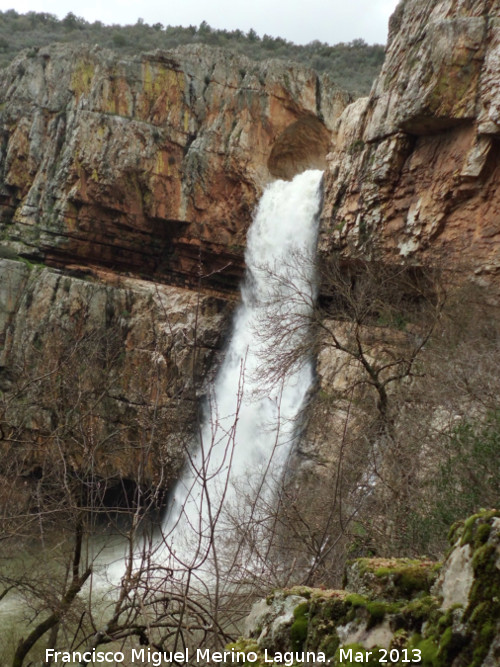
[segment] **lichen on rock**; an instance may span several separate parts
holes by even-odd
[[[223,291],[235,291],[242,275],[245,238],[254,208],[265,186],[277,175],[267,164],[286,166],[287,178],[311,166],[324,166],[331,131],[350,98],[328,78],[302,66],[277,60],[257,63],[219,48],[197,45],[121,58],[109,50],[79,45],[61,44],[42,47],[30,55],[19,54],[10,66],[0,72],[0,118],[3,128],[0,169],[0,227],[4,244],[24,243],[23,253],[60,268],[79,261],[191,287],[198,285],[200,272],[208,286]]]
[[[500,137],[500,78],[498,74],[500,47],[499,2],[495,0],[464,2],[457,0],[406,0],[400,3],[391,21],[385,63],[369,97],[346,108],[339,122],[325,180],[325,205],[323,210],[321,248],[326,253],[338,250],[347,257],[360,253],[396,263],[411,262],[437,265],[463,278],[474,273],[490,283],[497,281],[500,270],[498,255],[498,184],[500,177],[497,145]]]
[[[362,655],[364,664],[377,665],[387,656],[399,656],[388,664],[403,665],[408,663],[408,658],[424,667],[490,667],[497,664],[500,656],[500,510],[484,510],[455,526],[451,532],[451,548],[443,563],[413,559],[358,559],[347,568],[344,591],[332,591],[302,587],[277,591],[266,598],[265,613],[254,616],[247,628],[247,637],[237,642],[238,650],[251,650],[261,654],[264,649],[283,652],[304,651],[323,652],[332,665],[359,664]],[[459,560],[465,570],[470,565],[473,574],[468,591],[461,601],[450,604],[448,599],[449,577],[457,578],[457,553],[463,554],[463,547],[467,547],[468,563]],[[351,661],[345,658],[349,650],[360,659]],[[273,632],[273,626],[279,622],[279,633]]]

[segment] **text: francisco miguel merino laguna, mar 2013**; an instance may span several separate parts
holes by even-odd
[[[191,656],[189,649],[176,652],[155,651],[149,648],[131,649],[127,657],[125,652],[117,651],[103,652],[95,648],[89,651],[57,651],[53,649],[46,649],[45,661],[57,662],[120,664],[127,658],[129,663],[136,664],[151,665],[155,667],[170,663],[185,664],[191,661],[196,664],[219,663],[240,664],[261,662],[289,667],[298,663],[331,663],[323,652],[275,652],[271,653],[266,649],[258,654],[254,651],[237,651],[233,649],[222,651],[212,651],[208,649],[197,649]],[[408,664],[420,663],[421,656],[419,649],[394,651],[382,650],[377,657],[380,664],[389,663],[395,660]],[[340,647],[338,662],[354,663],[364,663],[371,659],[372,651],[357,651],[352,648],[344,648]],[[398,656],[391,655],[397,651]]]

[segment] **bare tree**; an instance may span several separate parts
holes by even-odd
[[[257,335],[267,341],[266,347],[283,351],[262,363],[263,382],[275,382],[299,365],[315,358],[318,372],[318,385],[308,408],[308,418],[294,464],[298,471],[285,487],[280,512],[290,553],[290,535],[295,543],[296,578],[309,582],[338,584],[347,553],[368,553],[379,550],[382,543],[389,550],[401,550],[406,539],[407,509],[413,506],[415,489],[420,482],[412,469],[420,454],[403,430],[400,417],[409,395],[424,372],[422,363],[431,340],[440,328],[446,297],[444,282],[437,271],[422,267],[390,265],[360,259],[343,262],[337,257],[329,257],[313,272],[308,264],[312,259],[296,254],[289,267],[262,267],[277,286],[269,291],[269,300],[278,302],[285,291],[288,298],[273,310],[264,309]],[[306,449],[315,461],[313,478],[301,464]],[[288,317],[290,302],[295,302],[294,310],[300,317]]]
[[[469,309],[470,300],[452,308],[437,274],[412,268],[387,268],[361,261],[347,267],[337,263],[321,267],[313,281],[300,275],[302,258],[297,257],[294,273],[263,267],[279,284],[267,297],[277,305],[269,319],[264,307],[256,336],[275,349],[272,358],[261,356],[261,386],[280,385],[287,374],[317,358],[317,371],[323,375],[308,406],[309,420],[300,415],[289,437],[301,436],[285,472],[270,465],[258,474],[235,480],[230,473],[247,370],[242,362],[236,407],[229,424],[221,419],[212,393],[207,427],[197,422],[198,439],[181,434],[179,444],[192,468],[192,491],[204,507],[191,520],[184,496],[175,522],[159,522],[168,460],[162,449],[162,425],[160,405],[129,434],[100,427],[100,407],[119,374],[122,345],[121,331],[87,331],[51,339],[58,350],[42,373],[32,373],[31,355],[38,351],[36,341],[27,344],[16,391],[1,398],[2,457],[2,520],[4,553],[12,553],[36,531],[47,553],[59,555],[49,575],[44,567],[0,572],[0,599],[22,601],[26,635],[12,647],[12,666],[21,667],[48,648],[62,647],[81,652],[107,647],[149,647],[155,650],[182,651],[187,647],[220,647],[239,634],[239,623],[253,600],[271,587],[302,583],[318,585],[338,584],[346,557],[416,549],[424,542],[413,531],[413,520],[432,510],[425,503],[426,485],[432,482],[431,467],[422,464],[438,434],[452,443],[454,417],[438,424],[437,413],[448,402],[447,414],[472,409],[480,418],[496,408],[497,375],[491,363],[498,351],[474,316],[464,334],[462,308]],[[102,474],[103,451],[115,443],[118,449],[126,442],[127,452],[136,451],[136,484],[131,486]],[[28,405],[38,404],[53,416],[34,438],[30,414],[21,412],[14,403],[29,395]],[[108,530],[119,538],[117,575],[107,581],[100,569],[108,548]],[[223,451],[219,489],[213,492],[211,458],[222,441]],[[460,401],[438,395],[436,388],[450,378],[461,390]],[[182,548],[177,524],[191,524],[189,546]],[[152,483],[147,473],[151,457],[165,465]],[[99,363],[86,378],[77,370],[93,358]],[[316,458],[313,473],[300,465],[313,451]],[[444,444],[436,454],[436,465],[446,459]],[[30,494],[19,493],[19,478],[27,483]],[[474,339],[473,364],[465,347]],[[273,448],[279,450],[281,433],[277,428]],[[195,348],[198,343],[195,330],[189,341]],[[163,382],[159,365],[156,382]]]
[[[27,630],[12,649],[12,665],[20,667],[49,649],[61,648],[84,652],[107,646],[148,646],[156,650],[183,650],[199,646],[222,647],[235,633],[234,604],[237,594],[224,585],[217,528],[229,483],[227,472],[221,494],[211,492],[209,460],[219,438],[226,437],[227,459],[231,460],[238,409],[230,426],[213,423],[209,438],[200,429],[199,446],[202,454],[196,460],[196,473],[203,501],[209,506],[208,525],[195,527],[188,552],[172,542],[171,531],[154,523],[160,512],[165,492],[161,467],[153,483],[147,474],[151,456],[161,466],[164,427],[159,413],[154,408],[148,423],[144,424],[145,440],[135,427],[127,434],[123,425],[111,430],[104,428],[100,411],[118,379],[124,341],[120,329],[89,330],[83,326],[78,334],[55,328],[47,338],[52,349],[43,348],[48,361],[42,373],[33,373],[32,355],[39,354],[38,344],[26,343],[15,386],[1,402],[3,478],[7,481],[2,493],[2,527],[6,553],[19,560],[19,541],[28,548],[33,541],[34,553],[50,554],[52,562],[0,569],[0,596],[14,603],[13,615],[20,608],[19,624]],[[135,484],[131,486],[113,475],[102,476],[110,452],[120,452],[125,447],[129,455],[137,450]],[[38,406],[51,417],[36,433],[35,439],[29,412],[18,410],[21,403]],[[110,550],[108,535],[121,546],[113,555],[118,561],[110,580],[102,569]],[[193,462],[191,430],[179,433],[179,446]],[[13,504],[19,479],[25,479],[28,492]],[[195,334],[189,339],[195,348],[198,343]],[[249,607],[240,605],[242,616]],[[160,366],[157,381],[162,382]]]

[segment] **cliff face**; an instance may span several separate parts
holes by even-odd
[[[23,462],[16,474],[30,478],[47,475],[63,461],[85,476],[94,475],[106,480],[110,488],[120,480],[128,480],[146,487],[153,483],[165,486],[177,473],[196,423],[201,393],[215,363],[215,354],[229,318],[231,304],[220,298],[200,295],[186,290],[102,272],[90,279],[77,278],[42,266],[2,259],[0,264],[0,444],[4,463],[0,475],[12,473],[12,466]]]
[[[367,500],[361,488],[367,479],[373,479],[380,510],[368,510],[363,522],[380,553],[430,553],[405,539],[410,531],[401,524],[401,517],[418,516],[427,499],[405,486],[409,470],[414,469],[423,490],[446,455],[441,438],[469,418],[483,418],[487,410],[495,411],[499,403],[487,387],[490,382],[498,396],[498,375],[488,372],[499,351],[494,339],[498,326],[498,293],[500,274],[500,42],[499,3],[493,1],[407,0],[400,2],[391,20],[386,61],[370,95],[349,105],[340,118],[328,159],[320,240],[323,293],[317,361],[317,391],[308,408],[309,424],[297,450],[304,460],[306,496],[314,498],[322,471],[327,494],[331,477],[346,485],[343,493],[352,507]],[[338,274],[331,270],[332,257],[340,258]],[[453,465],[453,477],[458,485],[459,466]],[[374,526],[382,516],[380,539]],[[320,511],[315,507],[309,515],[312,522]],[[471,457],[470,469],[480,464]],[[477,334],[482,325],[486,335]]]
[[[166,484],[183,460],[179,455],[193,429],[203,387],[228,324],[243,267],[245,235],[262,188],[276,175],[288,177],[305,168],[324,166],[333,127],[349,98],[332,83],[307,69],[277,61],[257,63],[208,47],[190,47],[123,60],[102,49],[55,45],[20,55],[0,76],[0,366],[0,422],[4,453],[25,451],[21,474],[42,474],[57,457],[57,441],[68,445],[71,465],[80,471],[90,450],[99,475],[108,480],[128,479]]]
[[[500,4],[495,0],[464,2],[460,0],[402,0],[391,19],[386,61],[369,97],[358,101],[346,109],[339,123],[337,141],[329,159],[323,220],[322,248],[326,253],[339,248],[347,257],[358,253],[397,262],[405,257],[414,263],[434,263],[444,268],[471,271],[491,280],[500,274],[499,209],[500,78],[498,72],[500,57]]]
[[[84,289],[87,300],[117,303],[109,322],[116,323],[116,313],[133,311],[122,302],[130,298],[142,315],[130,321],[121,346],[129,368],[135,367],[137,346],[152,351],[142,324],[149,310],[142,297],[145,284],[154,300],[157,280],[168,293],[178,295],[173,286],[201,290],[214,296],[216,320],[196,320],[197,299],[192,291],[174,298],[183,304],[179,318],[189,328],[193,319],[211,341],[209,349],[217,350],[243,267],[243,247],[253,208],[265,184],[274,177],[288,177],[307,167],[327,166],[320,249],[327,256],[339,250],[347,259],[358,255],[391,263],[430,264],[491,280],[499,273],[500,83],[500,29],[498,0],[403,0],[392,17],[386,62],[370,96],[346,107],[349,100],[335,85],[306,69],[277,61],[257,63],[206,47],[192,47],[122,59],[106,50],[57,45],[22,54],[0,76],[0,255],[6,258],[5,275],[18,286],[11,289],[5,280],[0,288],[8,309],[0,317],[3,358],[2,384],[9,390],[21,375],[24,339],[36,337],[46,365],[55,354],[40,322],[56,321],[57,308],[72,313],[70,294]],[[319,372],[322,390],[341,381],[334,352],[320,357]],[[179,373],[185,386],[191,386],[191,370],[202,379],[209,354],[201,353]],[[21,255],[55,269],[32,272],[11,260]],[[91,307],[85,317],[88,331],[102,327],[100,309]],[[124,405],[137,403],[132,383],[120,390]],[[34,290],[43,287],[52,295],[40,298]],[[153,308],[157,322],[166,314]]]
[[[242,251],[253,208],[272,173],[288,176],[305,167],[324,165],[331,130],[349,98],[332,84],[307,69],[273,60],[257,64],[220,50],[202,46],[148,54],[123,61],[105,50],[57,45],[19,56],[0,76],[1,124],[0,216],[2,232],[18,250],[56,266],[80,263],[109,267],[180,284],[197,285],[200,274],[211,274],[206,283],[220,290],[236,288],[242,272]]]

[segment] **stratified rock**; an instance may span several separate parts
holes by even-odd
[[[200,396],[215,365],[215,356],[232,308],[226,300],[181,289],[109,273],[74,270],[73,275],[26,262],[0,259],[0,447],[3,474],[11,472],[29,478],[47,472],[60,463],[63,451],[65,463],[81,476],[92,474],[112,486],[126,479],[146,487],[157,484],[164,488],[177,473],[196,427]],[[12,472],[10,465],[19,466]]]
[[[244,239],[257,200],[274,173],[289,177],[310,166],[323,166],[332,128],[350,98],[327,79],[302,66],[280,61],[253,62],[220,49],[198,45],[122,59],[110,51],[67,44],[46,47],[20,55],[0,75],[0,229],[8,242],[20,241],[24,253],[60,267],[77,262],[130,271],[143,277],[162,276],[172,283],[198,285],[201,275],[213,288],[234,290],[242,274]]]
[[[444,269],[480,275],[492,279],[500,275],[500,229],[498,215],[500,204],[500,168],[498,144],[500,137],[500,3],[496,0],[465,2],[458,0],[402,0],[391,19],[386,61],[369,97],[358,101],[346,109],[340,121],[327,175],[321,246],[325,254],[338,249],[348,258],[360,253],[367,257],[378,257],[388,261],[434,264]]]
[[[0,75],[0,273],[0,422],[4,460],[14,451],[23,464],[14,474],[40,476],[58,455],[56,440],[68,448],[66,462],[81,475],[91,452],[96,475],[109,481],[127,479],[143,484],[160,483],[164,488],[177,472],[196,423],[200,397],[216,361],[215,354],[226,331],[243,267],[245,236],[256,203],[265,185],[278,173],[289,177],[308,167],[325,165],[326,147],[336,120],[350,98],[333,83],[304,67],[281,61],[254,62],[216,48],[193,46],[122,59],[108,50],[65,44],[34,49],[19,55]],[[75,410],[84,415],[78,432]]]

